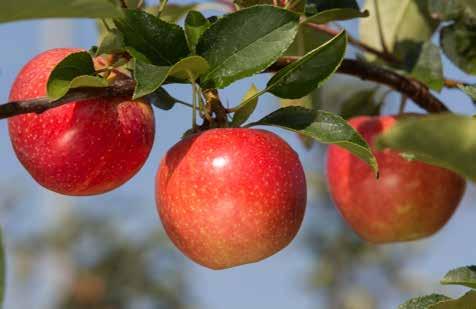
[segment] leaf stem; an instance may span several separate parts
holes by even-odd
[[[196,118],[197,111],[196,113],[197,105],[197,94],[196,83],[194,79],[192,78],[190,78],[190,80],[192,84],[192,107],[192,128],[195,133],[197,130]]]

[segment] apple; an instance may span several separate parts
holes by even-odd
[[[56,108],[50,109],[39,115],[35,114],[20,115],[9,119],[8,124],[12,145],[19,160],[34,179],[41,185],[53,191],[67,195],[91,195],[103,193],[118,187],[137,173],[147,159],[153,143],[155,129],[153,112],[149,104],[143,101],[133,101],[125,97],[93,99],[70,103]],[[64,48],[49,50],[38,55],[23,67],[11,88],[10,101],[32,99],[46,95],[46,86],[50,73],[56,65],[69,54],[80,51],[80,49]]]
[[[196,262],[211,269],[223,269],[259,261],[274,254],[289,244],[298,232],[303,219],[306,203],[306,184],[304,172],[297,154],[288,144],[275,134],[264,130],[241,128],[221,128],[208,130],[188,137],[179,142],[170,149],[162,160],[156,178],[156,199],[159,214],[165,229],[174,244],[187,256]]]
[[[415,240],[432,235],[443,227],[455,211],[465,191],[465,179],[448,170],[418,161],[409,161],[405,159],[398,153],[389,149],[382,151],[377,151],[373,149],[380,168],[380,176],[377,180],[368,165],[347,151],[333,144],[328,150],[327,173],[329,189],[336,206],[342,215],[359,236],[372,243],[386,243]],[[349,123],[372,145],[376,136],[396,123],[398,116],[386,116],[374,117],[362,116],[351,119]]]

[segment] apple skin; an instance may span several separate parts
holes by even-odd
[[[156,198],[159,214],[167,234],[178,248],[187,256],[199,264],[212,269],[223,269],[259,261],[274,254],[288,245],[296,235],[301,225],[305,210],[307,196],[305,175],[297,154],[286,142],[273,133],[263,130],[239,128],[224,128],[205,131],[185,138],[170,149],[162,160],[156,178]]]
[[[342,215],[358,235],[369,242],[374,243],[388,243],[415,240],[429,236],[441,229],[452,216],[464,194],[466,184],[464,179],[456,174],[446,169],[430,165],[417,161],[407,161],[396,152],[389,149],[378,151],[372,147],[379,165],[380,176],[377,180],[370,168],[362,161],[347,151],[333,144],[328,150],[327,171],[329,190],[336,206]],[[390,128],[398,120],[398,116],[386,116],[374,117],[362,116],[351,119],[349,122],[365,139],[371,145],[378,134]]]
[[[41,185],[53,191],[67,195],[91,195],[103,193],[116,188],[127,181],[142,167],[148,156],[153,144],[155,129],[153,111],[149,105],[140,101],[131,101],[126,98],[117,97],[96,99],[70,103],[48,110],[41,114],[24,114],[9,119],[8,123],[11,140],[15,153],[22,164],[34,179]],[[25,65],[17,77],[11,89],[10,101],[32,99],[46,95],[46,86],[51,70],[64,58],[71,53],[82,51],[79,49],[64,48],[49,50],[38,55]]]

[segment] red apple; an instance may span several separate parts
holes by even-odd
[[[116,97],[73,102],[47,111],[39,115],[33,114],[20,115],[9,119],[9,131],[13,147],[21,163],[38,183],[53,191],[68,195],[90,195],[102,193],[114,189],[128,180],[139,170],[146,160],[152,147],[155,130],[153,112],[149,105],[140,101],[132,101],[127,98]],[[64,48],[49,50],[35,57],[20,71],[11,90],[10,101],[32,99],[46,95],[46,84],[51,71],[65,56],[81,50]]]
[[[304,172],[298,156],[287,143],[275,134],[263,130],[236,128],[228,129],[213,129],[186,138],[171,148],[161,162],[156,179],[156,198],[158,209],[162,222],[169,237],[182,252],[196,262],[212,269],[222,269],[259,261],[274,254],[288,245],[298,232],[304,215],[306,202],[306,185]]]
[[[457,207],[465,191],[465,180],[451,171],[417,161],[408,161],[392,150],[374,151],[380,168],[380,176],[377,180],[370,168],[362,161],[347,151],[333,144],[328,150],[327,175],[330,192],[337,208],[346,220],[363,239],[373,243],[385,243],[414,240],[429,236],[441,229],[450,218]],[[365,117],[355,117],[348,122],[361,133],[368,143],[372,145],[375,137],[392,126],[397,120],[397,116]]]

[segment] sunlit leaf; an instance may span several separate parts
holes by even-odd
[[[369,146],[362,136],[341,117],[335,114],[329,112],[317,110],[312,110],[302,107],[293,106],[283,108],[271,113],[260,120],[247,126],[266,125],[275,126],[296,132],[305,136],[311,137],[319,142],[327,144],[335,144],[348,150],[370,165],[376,174],[378,170],[377,162]]]
[[[210,63],[210,71],[202,78],[201,83],[206,87],[222,88],[237,80],[261,71],[272,64],[285,52],[292,42],[297,32],[298,27],[299,15],[273,6],[258,5],[224,16],[205,31],[201,37],[197,46],[197,53],[205,58]]]
[[[109,85],[106,79],[96,75],[93,61],[90,54],[87,52],[78,52],[69,55],[62,60],[53,70],[50,75],[47,84],[47,93],[49,98],[53,100],[57,100],[64,96],[71,88],[86,87],[106,87]]]

